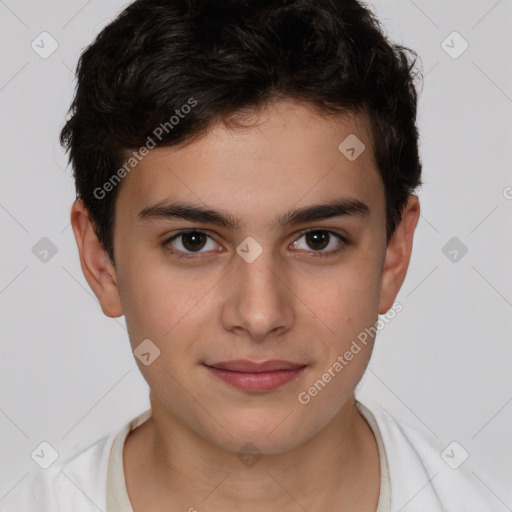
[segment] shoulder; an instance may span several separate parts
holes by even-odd
[[[68,512],[72,510],[83,512],[105,510],[107,473],[111,447],[115,438],[116,433],[109,433],[85,449],[65,461],[57,462],[46,470],[40,469],[34,470],[23,478],[7,495],[0,503],[0,512]]]
[[[439,511],[462,512],[502,512],[503,508],[502,503],[482,483],[475,475],[471,461],[463,447],[450,441],[446,442],[434,436],[426,429],[421,429],[403,421],[399,421],[381,406],[364,401],[363,405],[371,411],[379,428],[387,458],[391,488],[392,511],[411,512],[435,512]]]

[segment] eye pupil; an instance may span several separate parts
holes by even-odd
[[[311,231],[306,234],[306,239],[309,246],[313,249],[319,250],[323,249],[328,245],[329,239],[329,234],[324,231]],[[320,244],[320,247],[315,247],[316,244]]]
[[[206,235],[203,233],[195,231],[191,232],[182,234],[182,242],[184,247],[188,250],[192,251],[200,249],[203,247],[206,240]]]

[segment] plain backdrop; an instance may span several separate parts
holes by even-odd
[[[391,38],[419,52],[425,77],[420,95],[419,118],[424,185],[418,192],[423,210],[415,236],[411,265],[398,299],[404,308],[379,334],[369,369],[357,392],[382,405],[399,419],[422,427],[448,444],[456,440],[469,454],[480,482],[496,495],[496,506],[512,511],[512,346],[510,332],[512,313],[512,66],[512,1],[381,0],[372,4]],[[0,0],[0,172],[1,267],[0,272],[1,339],[0,364],[0,500],[36,467],[30,453],[45,440],[65,459],[115,429],[149,407],[148,390],[131,352],[123,318],[113,320],[104,316],[81,271],[68,213],[75,196],[71,172],[57,138],[73,96],[75,64],[82,50],[125,5],[117,0],[59,0],[50,2]],[[46,52],[59,45],[46,59],[32,47],[44,36]],[[40,247],[50,248],[45,261],[41,260]]]

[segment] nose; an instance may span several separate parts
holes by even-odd
[[[245,336],[255,342],[262,342],[271,336],[277,337],[290,329],[295,319],[294,306],[294,297],[288,282],[289,276],[284,265],[275,260],[270,250],[263,250],[260,256],[250,263],[238,256],[234,263],[234,267],[228,275],[224,285],[224,290],[221,317],[221,321],[225,329],[238,335]]]

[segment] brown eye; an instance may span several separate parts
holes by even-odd
[[[162,245],[172,253],[177,256],[191,257],[196,253],[200,255],[205,252],[218,251],[219,247],[209,235],[205,232],[197,230],[188,230],[186,231],[181,231],[164,241]]]
[[[340,252],[348,242],[344,237],[337,233],[324,229],[313,229],[302,233],[300,237],[292,245],[294,250],[300,249],[302,251],[308,252],[315,256],[327,256],[334,255]]]
[[[330,235],[325,231],[311,231],[306,234],[306,241],[309,246],[310,247],[315,250],[323,250],[328,244],[330,239]]]
[[[182,239],[182,243],[185,248],[190,251],[196,251],[202,249],[206,243],[207,237],[204,233],[196,231],[192,232],[188,232],[181,235]]]

